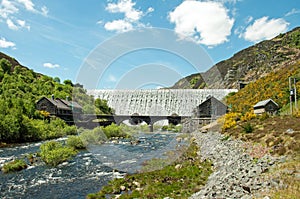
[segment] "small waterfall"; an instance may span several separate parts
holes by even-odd
[[[174,113],[183,116],[191,116],[194,108],[200,104],[205,101],[208,96],[213,96],[219,100],[221,100],[227,95],[231,92],[236,92],[236,89],[164,89],[156,90],[151,90],[88,90],[87,93],[94,96],[98,98],[107,100],[109,106],[115,109],[117,115],[131,115],[137,113],[140,115],[151,115],[155,116],[160,115],[170,115]]]

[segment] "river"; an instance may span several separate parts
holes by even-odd
[[[104,144],[96,146],[89,146],[87,150],[80,151],[76,157],[69,161],[61,164],[56,167],[51,167],[41,163],[30,166],[26,169],[18,172],[4,174],[0,171],[0,198],[7,199],[28,198],[33,199],[58,198],[84,198],[89,193],[97,192],[113,178],[120,178],[127,173],[133,173],[138,172],[145,161],[154,158],[161,158],[166,157],[166,152],[174,150],[178,145],[185,144],[182,142],[177,142],[176,138],[178,134],[172,133],[153,133],[151,134],[139,133],[136,138],[139,142],[132,144],[129,139],[125,139],[116,141],[108,142]],[[6,162],[10,161],[16,158],[21,158],[30,153],[34,153],[38,151],[40,146],[43,142],[24,144],[6,148],[0,148],[0,168]],[[63,142],[65,139],[58,139]]]

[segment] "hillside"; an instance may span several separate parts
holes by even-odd
[[[235,54],[229,59],[219,62],[206,72],[198,74],[194,74],[180,80],[174,84],[171,88],[179,89],[180,88],[191,88],[195,89],[208,88],[239,88],[238,81],[247,82],[252,82],[268,74],[268,73],[276,71],[288,65],[296,63],[300,58],[300,26],[285,34],[281,34],[270,40],[263,41],[239,52]]]
[[[58,77],[53,78],[42,74],[37,73],[23,66],[15,59],[0,52],[0,147],[2,142],[8,143],[40,140],[63,136],[69,129],[64,122],[54,118],[50,121],[45,121],[45,114],[42,113],[36,110],[35,104],[41,97],[51,97],[52,94],[57,98],[66,99],[67,95],[72,100],[77,102],[83,106],[83,111],[86,113],[91,113],[96,112],[105,114],[107,110],[110,111],[105,101],[97,99],[96,104],[93,97],[86,94],[86,90],[79,84],[74,84],[69,80],[65,80],[62,84]]]

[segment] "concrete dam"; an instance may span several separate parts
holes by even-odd
[[[152,90],[88,90],[87,93],[94,96],[96,98],[107,100],[109,106],[114,109],[116,115],[131,115],[136,113],[140,115],[159,116],[168,116],[174,114],[182,116],[193,116],[193,110],[200,104],[206,100],[208,96],[213,96],[219,100],[221,100],[227,95],[231,92],[236,92],[236,89],[154,89]]]

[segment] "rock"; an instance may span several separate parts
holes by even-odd
[[[140,183],[135,181],[133,181],[133,184],[138,187],[140,187]]]
[[[295,133],[294,132],[294,130],[292,129],[288,129],[286,132],[286,133],[291,134]]]
[[[177,164],[175,167],[176,170],[178,170],[182,168],[182,165],[181,164]]]
[[[202,160],[208,159],[212,161],[215,172],[210,175],[206,184],[201,190],[190,197],[191,199],[206,198],[239,198],[248,199],[252,198],[252,195],[270,186],[271,182],[265,182],[260,175],[263,172],[269,170],[270,167],[280,160],[267,155],[254,162],[252,157],[244,152],[243,147],[244,143],[241,141],[232,139],[230,140],[222,141],[223,135],[217,132],[212,132],[210,131],[206,133],[192,133],[193,136],[200,149],[198,153],[201,157]],[[278,183],[272,183],[274,185],[278,186]]]
[[[123,185],[121,185],[120,188],[121,191],[125,191],[126,189],[127,188]]]

